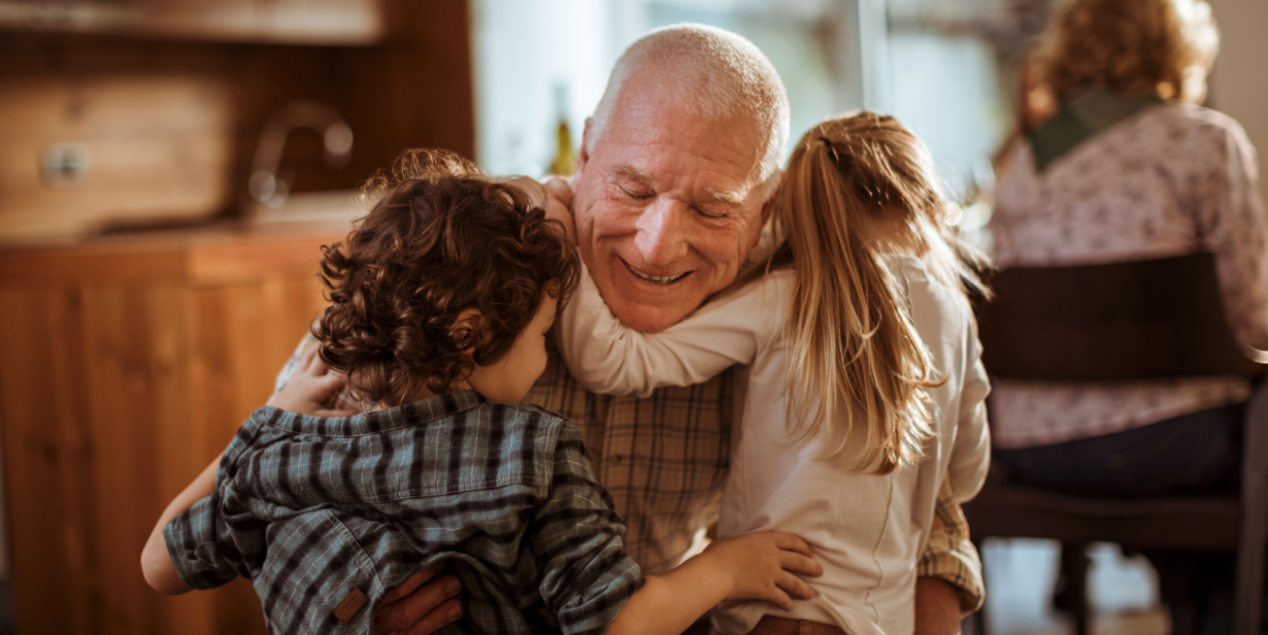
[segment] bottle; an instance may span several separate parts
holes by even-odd
[[[556,129],[556,149],[549,171],[552,175],[566,177],[571,176],[575,170],[575,157],[572,144],[571,132],[568,122],[567,104],[568,100],[568,86],[563,83],[557,83],[554,88],[554,96],[556,115],[558,123]]]

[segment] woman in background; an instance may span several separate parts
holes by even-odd
[[[1059,8],[1041,44],[1036,62],[1041,87],[1057,107],[1053,116],[1029,133],[1007,159],[991,226],[995,261],[1000,268],[1084,265],[1147,260],[1213,251],[1225,313],[1239,342],[1268,350],[1268,222],[1256,186],[1255,152],[1241,127],[1229,117],[1197,105],[1206,94],[1205,80],[1217,51],[1219,37],[1206,2],[1187,0],[1072,0]],[[1237,473],[1243,408],[1249,396],[1249,382],[1239,377],[1202,377],[1108,385],[998,380],[991,401],[995,460],[1011,479],[1039,487],[1087,495],[1143,496],[1234,485]],[[1172,607],[1174,633],[1198,628],[1186,585],[1202,585],[1201,577],[1176,568],[1174,559],[1157,558],[1164,600]]]

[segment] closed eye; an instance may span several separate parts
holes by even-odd
[[[706,208],[698,206],[692,206],[693,211],[706,218],[713,219],[721,219],[725,218],[729,215],[724,212],[711,211]]]
[[[641,200],[651,198],[653,195],[649,192],[643,191],[633,192],[627,189],[626,187],[618,185],[618,187],[623,194],[628,197],[637,200]]]

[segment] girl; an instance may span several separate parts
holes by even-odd
[[[863,112],[823,122],[805,135],[793,154],[775,208],[771,234],[785,241],[749,259],[753,266],[725,292],[685,320],[657,334],[629,330],[608,311],[585,270],[577,296],[560,312],[558,342],[574,376],[594,392],[645,395],[659,386],[697,384],[738,362],[737,408],[730,470],[717,529],[722,537],[775,529],[799,535],[810,544],[826,573],[809,582],[815,597],[786,610],[764,601],[726,602],[713,611],[714,628],[723,633],[798,632],[799,622],[814,622],[855,635],[913,632],[916,561],[925,545],[939,487],[945,480],[959,502],[977,492],[987,471],[989,446],[983,401],[989,389],[966,291],[988,293],[969,266],[984,264],[950,233],[928,150],[894,118]]]

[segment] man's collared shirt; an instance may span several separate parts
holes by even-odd
[[[164,531],[169,554],[182,580],[199,590],[219,586],[240,575],[251,578],[261,599],[270,633],[368,633],[372,610],[382,597],[412,574],[439,561],[446,561],[464,583],[466,614],[456,629],[466,632],[527,633],[551,626],[565,633],[602,633],[643,580],[639,568],[623,549],[623,527],[610,498],[595,479],[579,432],[573,424],[535,406],[492,404],[473,391],[457,391],[404,406],[352,417],[328,418],[300,415],[269,407],[258,408],[231,443],[217,471],[215,492],[169,523]]]

